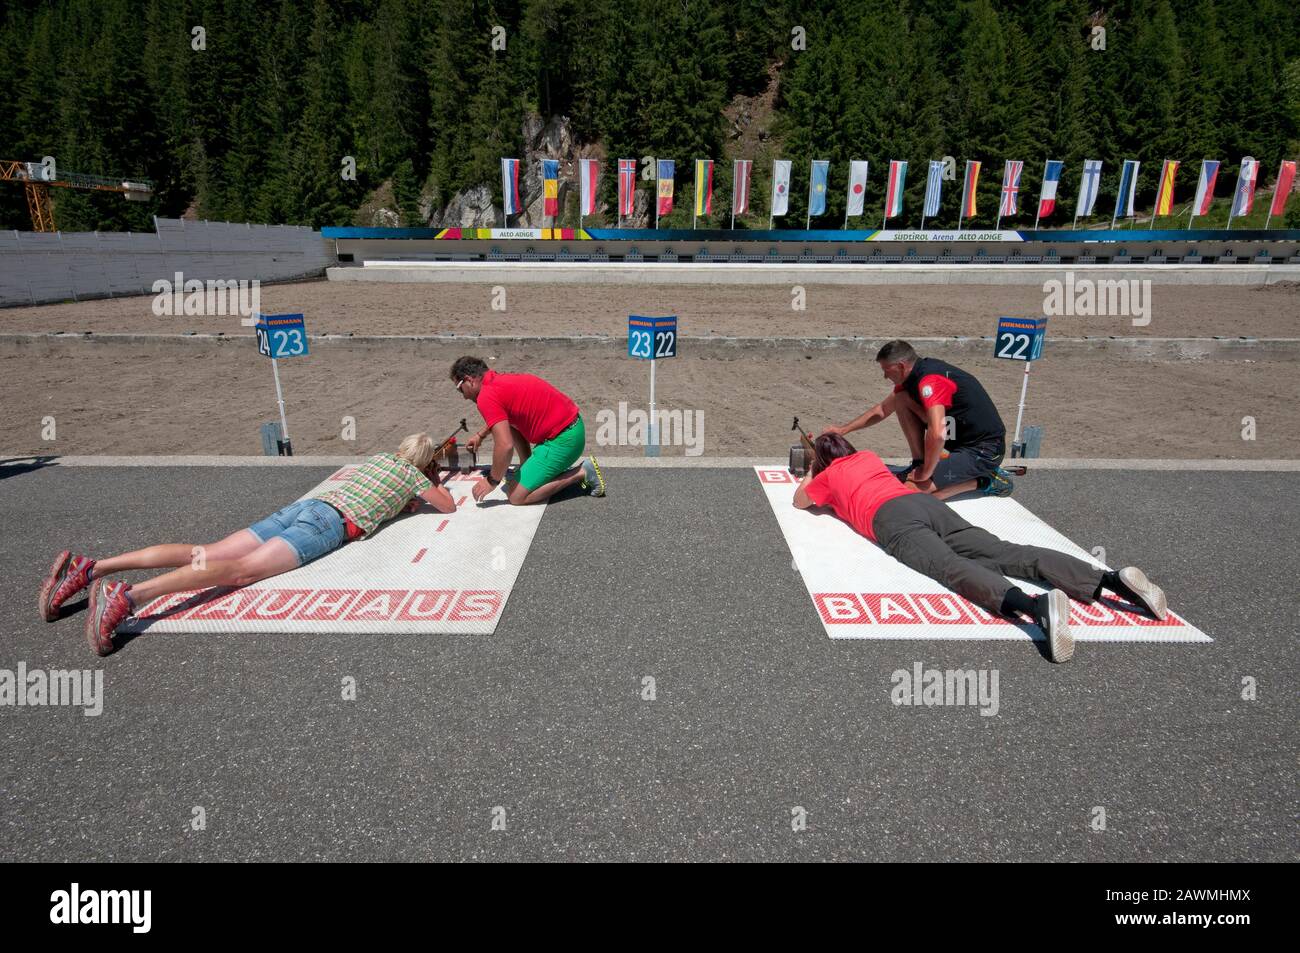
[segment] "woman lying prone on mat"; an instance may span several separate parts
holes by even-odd
[[[795,507],[830,506],[836,515],[905,565],[933,579],[986,610],[1010,618],[1027,616],[1044,631],[1053,661],[1065,662],[1073,655],[1074,641],[1068,623],[1070,598],[1091,604],[1105,589],[1162,620],[1167,616],[1165,594],[1138,569],[1130,566],[1117,572],[1099,569],[1082,560],[1051,549],[1010,543],[966,521],[938,498],[899,481],[872,451],[856,451],[842,435],[828,432],[816,438],[814,460],[794,496]],[[1004,574],[1023,579],[1045,579],[1053,588],[1034,598],[1009,582]]]
[[[40,611],[47,622],[57,620],[62,604],[82,589],[91,586],[85,630],[90,647],[101,656],[114,652],[114,632],[124,620],[159,597],[177,592],[224,586],[241,587],[293,570],[371,532],[403,511],[413,511],[426,504],[443,513],[454,513],[456,506],[449,492],[439,485],[433,441],[426,432],[405,437],[396,453],[375,454],[356,467],[341,485],[289,505],[266,518],[217,542],[198,547],[187,544],[162,544],[99,560],[65,551],[58,554],[40,592]],[[127,570],[181,567],[140,583],[109,582],[104,577]]]

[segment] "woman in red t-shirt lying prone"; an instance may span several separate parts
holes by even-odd
[[[1073,656],[1074,640],[1068,626],[1069,598],[1093,603],[1105,589],[1162,620],[1167,616],[1165,593],[1134,566],[1107,572],[1056,550],[1007,542],[966,521],[939,499],[900,482],[875,453],[857,450],[840,434],[824,433],[815,440],[815,458],[794,496],[795,507],[830,506],[835,514],[902,563],[926,575],[987,610],[1009,617],[1028,616],[1044,631],[1053,662],[1065,662]],[[1004,574],[1024,579],[1045,579],[1053,588],[1034,598],[1007,580]]]

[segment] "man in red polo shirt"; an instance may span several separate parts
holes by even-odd
[[[989,395],[973,375],[937,359],[919,356],[909,343],[897,339],[884,345],[875,357],[885,377],[895,386],[886,398],[849,423],[827,428],[827,432],[843,435],[875,424],[896,413],[913,458],[905,478],[919,489],[943,499],[977,489],[985,495],[1008,496],[1014,487],[1009,475],[1000,467],[1005,451],[1005,427]],[[953,431],[949,434],[947,420],[951,419]]]
[[[933,579],[985,609],[1011,618],[1020,613],[1031,618],[1045,633],[1053,662],[1064,662],[1073,656],[1074,644],[1068,623],[1069,598],[1091,603],[1106,589],[1162,620],[1167,614],[1165,594],[1138,569],[1129,566],[1117,572],[1099,569],[1079,559],[1048,548],[1011,544],[968,522],[934,496],[899,481],[876,454],[857,450],[841,435],[827,432],[816,438],[814,460],[794,496],[795,507],[829,506],[840,518],[905,565]],[[1054,588],[1034,598],[1008,581],[1004,573],[1018,578],[1046,580]]]
[[[498,373],[479,358],[467,356],[455,360],[450,375],[462,397],[475,401],[486,425],[466,442],[469,449],[474,452],[489,433],[494,441],[493,460],[487,476],[476,481],[471,491],[476,501],[480,501],[504,480],[507,497],[514,505],[539,504],[566,487],[579,483],[591,496],[605,496],[605,480],[594,457],[589,457],[576,466],[585,448],[585,426],[576,403],[542,378],[530,374]],[[516,478],[505,479],[512,458],[517,453],[521,464]]]

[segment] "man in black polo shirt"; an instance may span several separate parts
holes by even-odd
[[[846,425],[828,428],[827,432],[844,434],[876,424],[896,412],[913,457],[910,467],[898,476],[941,499],[977,489],[986,495],[1009,496],[1014,485],[999,465],[1005,453],[1005,427],[990,397],[975,377],[939,359],[920,357],[909,343],[897,339],[884,345],[875,357],[887,379],[895,385],[891,395]],[[945,421],[952,417],[951,435]]]

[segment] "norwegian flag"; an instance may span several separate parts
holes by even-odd
[[[636,180],[637,164],[635,159],[619,159],[618,164],[618,174],[619,216],[624,217],[633,215]]]
[[[1024,165],[1023,161],[1011,160],[1006,160],[1004,166],[1004,174],[1001,193],[1001,202],[999,216],[1013,216],[1017,214],[1020,183]]]

